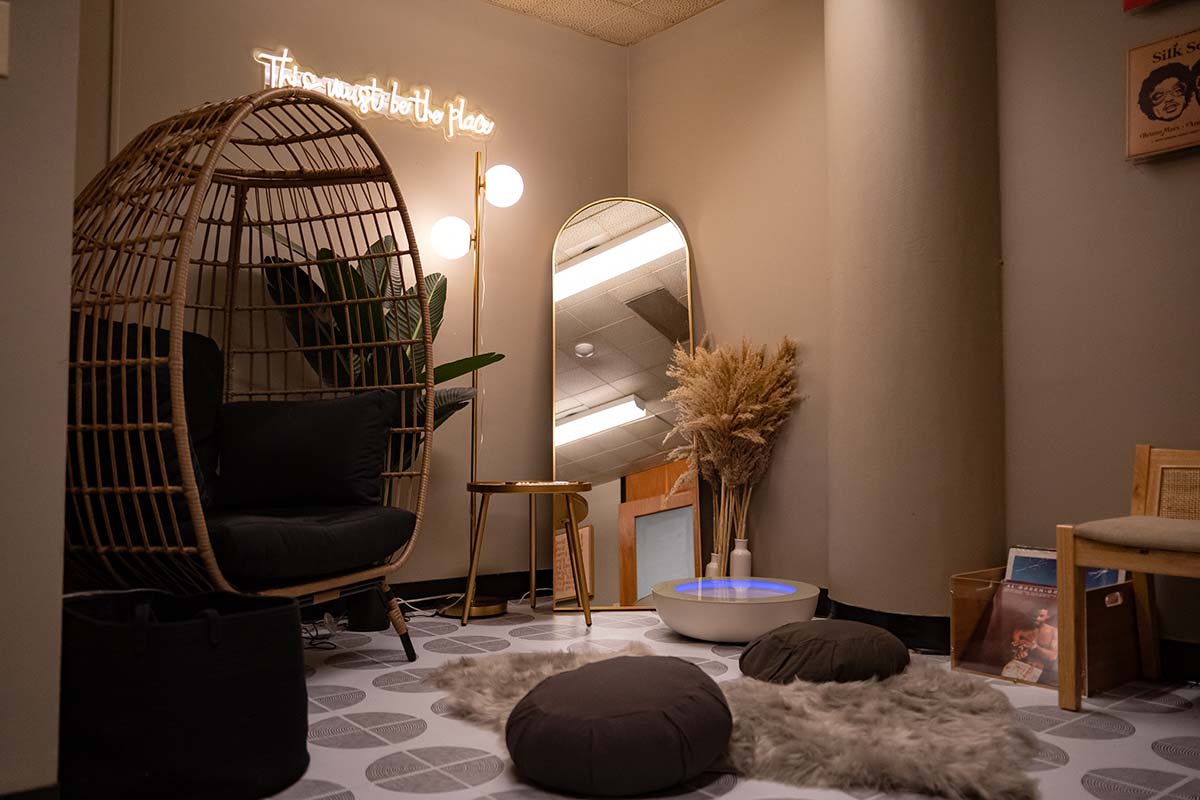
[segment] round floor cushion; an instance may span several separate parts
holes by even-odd
[[[547,678],[531,690],[514,708],[506,725],[506,741],[516,769],[524,778],[551,789],[592,796],[627,796],[666,789],[705,772],[725,752],[732,731],[732,716],[723,694],[714,681],[695,665],[674,657],[624,656],[596,662]]]
[[[821,620],[787,624],[762,635],[748,644],[740,658],[740,667],[743,674],[760,680],[776,683],[787,683],[797,680],[816,682],[846,682],[888,677],[903,671],[909,663],[909,653],[904,644],[890,632],[875,626],[847,620]]]

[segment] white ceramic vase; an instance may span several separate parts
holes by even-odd
[[[712,553],[709,561],[705,568],[705,577],[710,578],[720,577],[720,567],[717,553]]]
[[[729,576],[735,578],[747,578],[751,576],[752,568],[752,556],[748,548],[748,540],[734,538],[734,547],[729,556]]]

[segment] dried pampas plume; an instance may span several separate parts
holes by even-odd
[[[723,574],[732,538],[746,538],[746,518],[753,488],[767,470],[778,434],[801,398],[797,391],[795,342],[785,337],[774,354],[768,354],[766,347],[754,347],[745,338],[739,347],[709,347],[707,338],[691,353],[677,344],[667,375],[679,384],[665,398],[674,404],[678,419],[666,440],[678,435],[684,442],[672,451],[672,458],[686,459],[690,468],[674,487],[700,476],[714,488],[714,547]]]

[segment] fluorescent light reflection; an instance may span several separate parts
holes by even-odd
[[[554,427],[554,443],[556,447],[564,445],[646,417],[648,413],[642,400],[635,395],[630,395],[613,402],[568,418]]]
[[[554,274],[553,299],[557,302],[597,285],[610,280],[661,257],[684,248],[685,242],[678,228],[670,220],[605,250],[585,257],[577,263]]]

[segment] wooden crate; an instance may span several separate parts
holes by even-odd
[[[1087,620],[1085,672],[1083,682],[1085,694],[1096,694],[1139,678],[1140,672],[1135,600],[1132,583],[1127,581],[1114,585],[1086,591]],[[1005,566],[953,575],[950,582],[951,598],[951,662],[954,669],[1004,680],[999,676],[962,668],[959,662],[970,638],[989,612],[991,602],[1004,577]],[[1045,684],[1034,684],[1048,688],[1053,688]]]

